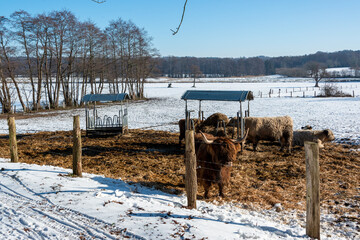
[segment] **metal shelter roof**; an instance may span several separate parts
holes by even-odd
[[[88,94],[83,97],[82,101],[86,103],[86,102],[103,101],[101,102],[118,101],[122,101],[129,98],[128,94],[126,93],[121,93],[119,94]]]
[[[181,99],[186,100],[203,100],[224,101],[238,101],[242,102],[246,100],[250,100],[248,98],[248,93],[249,95],[250,91],[226,91],[206,90],[189,90],[185,92],[181,98]]]

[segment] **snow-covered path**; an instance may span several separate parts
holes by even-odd
[[[27,187],[20,179],[13,175],[1,171],[0,194],[0,239],[117,239],[127,237],[134,239],[144,239],[127,232],[126,229],[121,229],[103,221],[71,209],[59,206],[53,203],[44,194],[37,194]]]

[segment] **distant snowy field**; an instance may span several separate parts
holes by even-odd
[[[129,103],[129,129],[137,128],[163,130],[174,132],[178,131],[177,121],[184,116],[185,102],[180,98],[186,90],[249,90],[254,92],[255,98],[250,104],[250,116],[278,116],[289,115],[294,119],[294,129],[298,129],[305,125],[311,125],[315,129],[322,129],[329,128],[334,132],[337,141],[346,138],[360,144],[360,126],[358,122],[360,118],[360,82],[349,82],[333,83],[339,88],[352,95],[354,90],[355,97],[339,98],[313,98],[315,90],[319,95],[319,89],[313,89],[314,82],[308,79],[282,78],[278,76],[271,76],[267,77],[218,79],[203,79],[192,89],[191,79],[181,79],[166,81],[153,79],[145,85],[145,94],[150,100]],[[23,133],[45,131],[72,130],[72,116],[81,115],[81,127],[85,130],[85,113],[83,109],[68,111],[60,111],[59,116],[52,116],[36,119],[20,119],[16,121],[17,133]],[[211,102],[203,101],[202,108],[206,117],[216,112],[221,112],[230,117],[235,117],[240,105],[236,102]],[[105,115],[112,116],[118,111],[119,105],[98,107],[99,115]],[[8,133],[7,120],[0,120],[0,133],[4,134]],[[198,111],[198,101],[189,101],[189,108]],[[271,88],[273,92],[270,99],[268,95]],[[168,82],[172,82],[172,88],[168,88]],[[295,91],[291,99],[290,91]],[[259,98],[261,91],[263,98]],[[242,105],[247,109],[247,104]],[[279,89],[281,97],[278,97]],[[325,85],[321,82],[320,86]],[[305,91],[305,99],[303,96]]]

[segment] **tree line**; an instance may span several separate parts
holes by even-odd
[[[63,10],[33,16],[25,11],[16,11],[7,18],[0,16],[0,101],[3,113],[10,112],[16,98],[20,102],[23,111],[37,110],[45,105],[50,108],[57,108],[60,104],[60,98],[65,106],[76,106],[80,104],[83,96],[89,93],[103,93],[105,88],[109,93],[120,93],[127,92],[131,98],[142,98],[144,94],[144,80],[149,77],[155,67],[158,54],[157,50],[152,45],[152,40],[144,29],[137,27],[132,21],[125,21],[120,18],[112,21],[105,29],[100,29],[91,21],[80,22],[71,11]]]
[[[175,78],[188,77],[192,77],[194,66],[198,66],[203,77],[225,77],[257,75],[268,75],[279,74],[291,77],[311,77],[309,70],[313,69],[313,65],[320,64],[319,68],[346,67],[351,67],[356,70],[360,70],[360,51],[353,51],[347,50],[332,53],[318,52],[314,54],[299,56],[275,57],[264,57],[264,56],[248,58],[210,58],[180,57],[170,56],[160,58],[158,67],[161,75]]]

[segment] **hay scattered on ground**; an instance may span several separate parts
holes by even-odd
[[[88,138],[82,131],[83,155],[83,172],[102,174],[108,177],[121,179],[132,182],[136,182],[172,193],[178,194],[184,192],[184,146],[178,146],[178,134],[161,131],[145,130],[131,130],[128,135],[103,138]],[[211,196],[209,200],[238,202],[246,206],[257,206],[265,208],[270,208],[280,202],[285,209],[305,209],[305,160],[303,147],[295,147],[291,154],[279,152],[280,145],[264,142],[259,145],[260,150],[254,153],[251,146],[246,146],[245,151],[239,155],[233,167],[231,183],[225,190],[226,198],[222,199],[215,195],[218,191],[216,186],[212,186]],[[321,190],[321,201],[322,207],[333,213],[341,214],[346,213],[360,214],[359,206],[360,194],[360,146],[346,145],[331,143],[326,145],[320,152]],[[62,132],[44,132],[18,136],[19,157],[21,162],[59,166],[66,168],[72,168],[72,131]],[[10,158],[7,136],[1,136],[0,141],[0,157]],[[203,197],[203,189],[199,188],[198,199]]]

